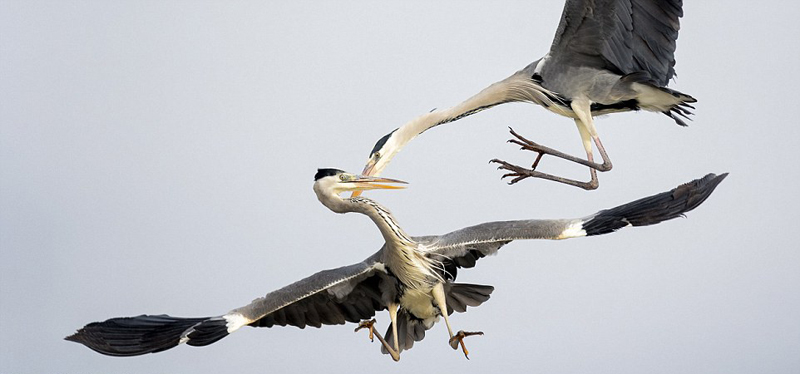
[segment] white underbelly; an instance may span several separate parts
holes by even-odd
[[[425,291],[419,290],[406,290],[400,300],[401,306],[418,318],[425,320],[432,320],[429,322],[434,322],[437,318],[439,314],[438,308],[433,307],[433,299],[430,290]]]

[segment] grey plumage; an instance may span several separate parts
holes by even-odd
[[[506,78],[492,84],[458,105],[418,116],[379,140],[374,146],[363,172],[368,175],[379,175],[397,153],[412,139],[433,127],[446,124],[504,103],[525,102],[539,105],[554,113],[573,119],[578,128],[586,155],[585,159],[572,156],[527,140],[512,131],[515,138],[510,141],[538,155],[533,167],[522,167],[495,159],[501,169],[508,171],[503,177],[510,177],[512,184],[529,177],[546,179],[586,189],[596,189],[600,185],[595,172],[612,170],[613,165],[600,140],[593,118],[600,115],[641,110],[661,113],[684,127],[696,100],[690,95],[665,87],[675,75],[675,50],[682,14],[682,0],[567,0],[564,6],[561,19],[548,53]],[[587,182],[570,179],[540,172],[536,169],[543,154],[560,158],[589,167],[591,179]],[[594,160],[593,142],[603,162]]]
[[[679,18],[683,16],[681,0],[638,1],[634,0],[567,0],[550,51],[554,64],[580,65],[608,70],[619,75],[625,75],[637,72],[647,72],[656,85],[665,86],[674,75],[676,41],[680,27]]]
[[[65,339],[81,343],[100,353],[117,356],[129,356],[163,351],[182,343],[190,345],[205,345],[213,343],[244,325],[255,327],[290,326],[300,327],[339,324],[371,318],[377,311],[386,310],[389,303],[396,303],[405,286],[400,283],[387,259],[387,246],[357,264],[322,271],[270,293],[222,316],[203,318],[182,318],[163,315],[144,315],[136,317],[113,318],[103,322],[91,323]],[[672,190],[578,219],[506,221],[485,223],[438,236],[413,237],[421,254],[441,262],[440,277],[446,280],[444,288],[447,300],[447,314],[466,311],[468,306],[478,306],[488,299],[494,287],[453,283],[457,275],[457,268],[472,268],[479,259],[495,253],[503,246],[513,240],[532,239],[560,239],[608,233],[628,225],[650,225],[680,216],[698,206],[708,197],[727,174],[717,176],[710,174],[704,178],[680,186]],[[398,331],[401,350],[411,348],[414,342],[422,339],[428,326],[401,305],[398,315]]]

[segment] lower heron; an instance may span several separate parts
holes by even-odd
[[[215,342],[244,326],[267,327],[292,325],[298,327],[358,323],[356,330],[365,328],[381,342],[383,352],[399,361],[401,351],[409,349],[442,317],[447,327],[450,346],[469,356],[463,338],[482,332],[453,331],[448,316],[454,312],[465,312],[468,306],[475,307],[488,300],[494,288],[486,285],[455,283],[458,268],[472,268],[480,258],[493,254],[513,240],[534,239],[565,239],[611,233],[624,227],[650,225],[681,216],[704,202],[727,174],[717,175],[711,174],[668,191],[576,219],[525,220],[487,222],[438,236],[409,236],[399,225],[388,209],[367,197],[342,198],[341,193],[374,189],[402,188],[397,180],[352,174],[336,169],[319,169],[315,177],[314,190],[320,202],[335,213],[357,212],[366,215],[375,223],[385,240],[382,248],[364,260],[355,264],[323,271],[269,293],[247,305],[213,317],[185,318],[162,315],[145,315],[115,318],[89,324],[65,339],[80,343],[100,353],[115,356],[132,356],[163,351],[183,343],[194,346],[204,346]],[[384,337],[373,330],[375,312],[387,309],[391,323]]]

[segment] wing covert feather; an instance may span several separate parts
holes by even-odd
[[[549,54],[561,64],[574,64],[606,69],[621,75],[644,71],[650,74],[652,80],[662,86],[666,86],[668,82],[675,74],[674,68],[675,62],[674,54],[680,26],[679,18],[683,16],[682,0],[567,0]]]

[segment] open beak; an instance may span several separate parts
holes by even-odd
[[[365,166],[362,172],[362,177],[367,177],[371,176],[371,174],[376,164],[376,162],[372,159],[371,158]],[[353,191],[350,198],[360,196],[362,192],[363,191],[359,190],[357,191]],[[401,181],[400,181],[400,183],[406,183]],[[403,188],[401,187],[394,187],[397,188]]]
[[[355,197],[360,195],[362,191],[377,189],[402,189],[406,186],[402,186],[390,185],[393,184],[407,184],[407,182],[394,179],[364,175],[361,175],[354,179],[343,183],[354,183],[356,189],[350,197]]]
[[[371,158],[365,166],[362,172],[363,177],[364,176],[371,176],[374,168],[376,164],[375,160]]]

